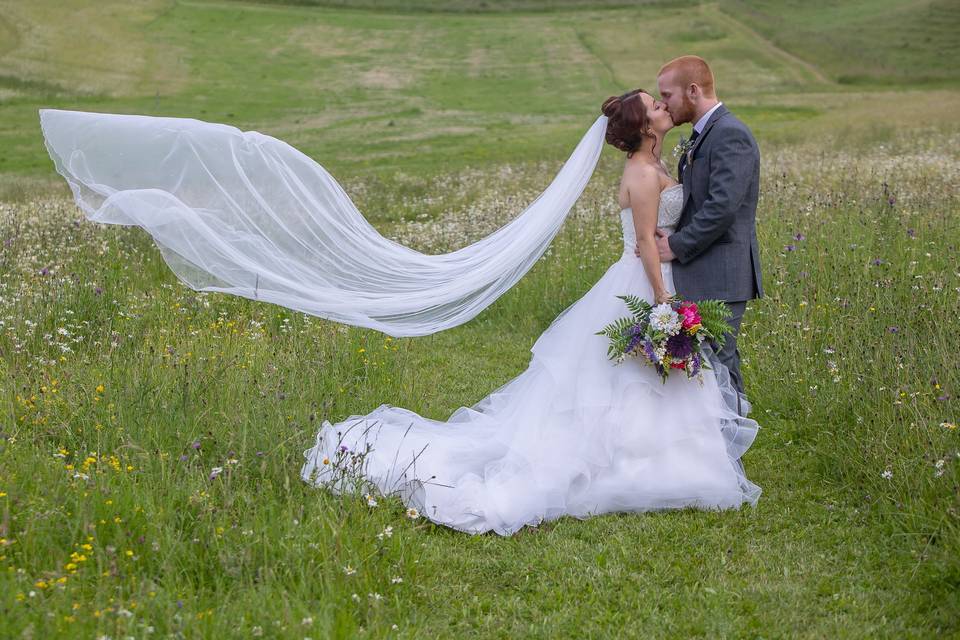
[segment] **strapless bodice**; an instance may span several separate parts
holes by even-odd
[[[660,195],[658,214],[657,227],[669,234],[675,231],[682,211],[683,191],[681,184],[677,184],[663,190]],[[629,251],[632,255],[636,242],[636,235],[631,208],[625,208],[620,212],[625,252]]]

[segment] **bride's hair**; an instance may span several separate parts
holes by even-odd
[[[605,100],[601,108],[603,115],[607,116],[608,120],[605,137],[607,143],[622,151],[626,152],[628,158],[640,148],[644,137],[655,137],[649,128],[649,121],[645,106],[639,94],[646,93],[643,89],[636,89],[619,96],[612,96]]]

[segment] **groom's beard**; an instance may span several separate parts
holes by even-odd
[[[687,123],[692,123],[695,113],[695,109],[692,101],[685,95],[682,98],[681,108],[670,114],[674,124],[678,126]]]

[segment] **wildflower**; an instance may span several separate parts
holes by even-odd
[[[682,361],[691,355],[693,348],[693,344],[689,336],[682,333],[679,333],[668,338],[666,345],[668,353],[674,358]]]
[[[372,507],[376,507],[378,503],[377,502],[374,498],[374,497],[367,493],[364,497],[367,502],[368,506]]]
[[[392,537],[393,530],[392,526],[387,526],[381,533],[377,534],[377,538],[381,540]]]
[[[418,519],[420,514],[416,508],[410,508],[406,509],[406,517],[412,520]],[[955,424],[954,427],[955,429]]]
[[[679,332],[681,327],[681,318],[673,309],[670,304],[664,303],[658,305],[651,310],[649,317],[650,324],[653,329],[664,332],[669,336],[673,336]]]
[[[893,476],[893,474],[891,470],[887,469],[882,472],[881,477],[885,479],[890,480]]]
[[[357,593],[353,593],[351,596],[351,599],[355,602],[359,602],[360,600],[360,598],[358,594]]]
[[[382,599],[382,595],[377,592],[373,592],[375,593],[368,593],[368,597],[374,600],[375,601],[379,601]]]
[[[261,626],[254,626],[251,631],[253,636],[258,637],[262,636],[263,634],[263,630]]]
[[[95,389],[97,393],[102,394],[104,393],[105,389],[104,385],[103,384],[99,384]]]
[[[304,617],[301,622],[302,626],[310,626],[314,623],[312,617]]]
[[[347,576],[351,576],[356,574],[356,569],[354,568],[350,565],[346,565],[344,568],[344,572]]]
[[[328,456],[324,456],[322,462],[324,465],[328,465],[330,464],[330,460]]]
[[[209,480],[214,480],[222,473],[223,469],[222,467],[214,467],[211,471],[210,475],[209,476]]]
[[[394,584],[399,584],[403,582],[403,579],[400,577],[395,577],[391,579],[391,583]]]
[[[940,477],[944,475],[945,471],[944,467],[945,467],[945,459],[939,459],[935,464],[935,469],[934,477]]]
[[[957,429],[957,424],[955,423],[945,421],[940,424],[941,427],[951,431]]]

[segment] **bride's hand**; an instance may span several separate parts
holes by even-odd
[[[662,304],[667,303],[673,300],[674,296],[668,292],[664,291],[655,294],[655,300],[656,304]]]

